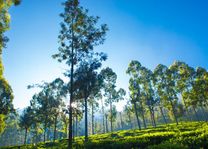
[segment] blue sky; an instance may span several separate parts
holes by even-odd
[[[97,15],[101,17],[100,22],[108,24],[110,30],[108,33],[105,44],[95,48],[107,53],[109,58],[104,64],[104,66],[109,66],[118,74],[117,86],[128,89],[128,77],[125,73],[129,62],[132,60],[138,60],[145,66],[152,69],[159,63],[169,66],[175,60],[179,60],[184,61],[193,67],[201,66],[208,69],[208,28],[208,12],[207,8],[208,4],[205,0],[159,0],[104,0],[81,0],[81,5],[89,9],[89,13],[93,15]],[[51,55],[57,52],[58,43],[57,38],[60,27],[59,26],[60,20],[59,14],[63,9],[60,3],[64,0],[23,0],[21,5],[10,10],[12,20],[11,25],[11,29],[6,35],[11,39],[3,53],[3,58],[5,69],[5,76],[11,85],[15,94],[14,104],[16,108],[22,108],[28,105],[31,98],[36,90],[27,90],[27,85],[40,82],[43,80],[47,81],[51,81],[63,73],[65,67],[51,58]]]

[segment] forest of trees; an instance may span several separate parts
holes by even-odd
[[[99,24],[99,17],[90,16],[87,10],[80,6],[78,0],[67,0],[64,4],[64,11],[59,15],[62,19],[58,40],[59,45],[57,53],[51,56],[56,60],[67,65],[67,69],[64,75],[69,82],[65,82],[60,78],[56,78],[51,82],[46,82],[28,85],[28,89],[39,88],[39,92],[35,93],[30,101],[30,105],[23,110],[19,111],[14,109],[12,104],[13,96],[12,89],[4,78],[2,60],[0,60],[0,145],[4,146],[26,144],[35,144],[39,142],[52,141],[59,139],[68,138],[68,147],[71,148],[73,140],[75,136],[85,136],[85,141],[88,142],[88,135],[99,134],[127,129],[145,129],[149,127],[156,127],[160,124],[176,123],[177,124],[181,121],[208,121],[208,74],[207,70],[201,67],[193,68],[184,62],[180,61],[175,61],[172,65],[168,66],[161,64],[157,65],[153,71],[142,65],[138,60],[131,60],[125,73],[129,76],[129,93],[123,89],[116,86],[117,74],[109,67],[103,68],[101,63],[107,60],[107,54],[95,51],[95,47],[104,43],[108,28],[106,24]],[[4,36],[5,31],[9,29],[9,18],[8,9],[13,4],[18,5],[20,1],[6,1],[0,0],[0,51],[0,55],[9,38]],[[126,104],[123,111],[118,111],[116,105],[120,100],[125,100]]]

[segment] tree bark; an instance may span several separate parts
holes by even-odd
[[[167,121],[163,112],[163,111],[162,107],[158,107],[160,108],[160,111],[162,115],[163,119],[165,123],[166,125],[167,123]]]
[[[101,98],[102,111],[103,117],[103,133],[105,133],[105,114],[104,110],[103,99]]]
[[[76,138],[78,135],[78,113],[76,113]]]
[[[113,125],[112,112],[112,102],[110,100],[110,129],[111,133],[113,130],[113,126],[111,125]]]
[[[152,115],[153,119],[154,127],[156,127],[155,114],[154,107],[152,110]]]
[[[199,121],[199,118],[195,107],[193,105],[192,107],[195,114],[196,120]]]
[[[56,134],[57,122],[57,115],[55,116],[54,127],[54,131],[53,142],[55,142],[56,138]]]
[[[172,109],[172,112],[176,123],[178,126],[178,120],[175,112],[175,108],[171,99],[170,101]]]
[[[129,112],[128,111],[128,115],[130,127],[132,129],[133,128],[131,120],[131,116]]]
[[[121,128],[123,131],[123,122],[121,112],[119,112],[120,116]]]
[[[72,137],[73,135],[73,141],[75,141],[75,120],[73,115],[73,122],[72,126],[73,130]]]
[[[84,99],[85,103],[85,142],[89,141],[88,140],[88,119],[87,114],[88,116],[87,111],[87,98],[86,95]]]
[[[26,127],[25,129],[25,133],[24,144],[28,143],[27,142],[27,133],[28,129]]]
[[[108,115],[106,114],[105,113],[106,121],[106,133],[108,133],[108,123],[107,119]]]
[[[46,115],[44,126],[44,143],[46,140],[46,132],[47,122],[46,118],[47,120],[47,116]]]
[[[94,134],[94,112],[93,101],[91,107],[92,105],[92,110],[91,108],[92,112],[91,110],[92,114],[92,118],[91,120],[92,126],[91,124],[92,128],[91,127],[92,132],[90,133]]]
[[[140,122],[138,116],[138,112],[136,102],[132,103],[134,104],[134,108],[137,121],[138,126],[141,131],[141,127]]]
[[[144,113],[144,109],[142,103],[141,104],[141,109],[142,115],[143,123],[145,130],[147,128],[146,125],[146,123]]]
[[[72,140],[73,142],[72,137],[72,115],[73,117],[72,111],[73,95],[73,86],[74,70],[74,31],[73,26],[74,22],[74,18],[72,18],[72,23],[71,28],[72,32],[71,33],[72,35],[71,46],[72,44],[71,49],[71,68],[70,72],[71,70],[70,75],[70,94],[69,109],[69,126],[68,141],[68,149],[71,149],[72,147]]]

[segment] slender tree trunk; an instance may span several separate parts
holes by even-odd
[[[106,120],[106,133],[108,133],[108,116],[109,115],[105,114]]]
[[[57,121],[57,115],[55,116],[54,127],[54,131],[53,142],[55,142],[56,138],[56,133]]]
[[[48,142],[49,139],[50,141],[50,125],[47,132],[47,138],[46,136]]]
[[[178,120],[175,112],[175,108],[171,99],[170,101],[172,109],[172,112],[176,123],[178,126]]]
[[[87,98],[86,95],[84,99],[85,103],[85,142],[89,141],[88,140],[88,119],[87,114],[88,116],[87,111]]]
[[[195,114],[196,120],[199,121],[199,118],[195,107],[193,105],[192,107]]]
[[[91,108],[92,112],[91,110],[92,114],[92,118],[91,121],[92,125],[90,126],[92,126],[91,131],[92,129],[92,134],[94,134],[94,112],[93,101],[91,107],[92,105],[92,110]]]
[[[132,103],[134,104],[135,113],[137,121],[138,126],[141,131],[141,127],[140,122],[138,116],[138,112],[136,102]]]
[[[75,141],[75,118],[74,120],[75,117],[73,115],[73,126],[72,124],[73,131],[72,135],[73,133],[73,141]]]
[[[154,107],[152,110],[152,115],[153,119],[154,127],[156,127],[155,114]]]
[[[153,117],[152,110],[150,106],[148,106],[149,108],[150,116],[152,125],[154,128],[154,122]]]
[[[159,107],[160,109],[161,114],[165,123],[166,125],[167,123],[167,121],[164,114],[162,107]]]
[[[68,136],[69,134],[68,139],[69,137],[68,144],[68,149],[72,149],[72,115],[73,117],[72,111],[73,95],[73,87],[74,81],[73,83],[74,79],[73,81],[74,75],[74,31],[73,26],[74,22],[74,18],[72,18],[72,23],[71,28],[72,32],[71,33],[72,35],[71,46],[72,44],[71,49],[71,65],[70,80],[70,94],[69,109],[69,131]]]
[[[105,133],[105,114],[104,110],[103,99],[101,98],[102,111],[103,117],[103,133]]]
[[[123,122],[121,112],[119,112],[120,116],[121,128],[123,131]]]
[[[25,129],[25,133],[24,144],[28,143],[27,142],[27,133],[28,129],[26,127]]]
[[[202,113],[205,121],[208,121],[207,114],[206,116],[204,107],[201,106]]]
[[[132,129],[133,128],[131,120],[131,116],[129,112],[128,111],[128,115],[130,127]]]
[[[113,125],[112,112],[112,102],[110,100],[110,130],[112,133],[113,129]]]
[[[144,108],[142,102],[141,105],[141,109],[143,122],[144,127],[146,130],[147,126],[146,128],[146,123],[144,113]]]
[[[65,136],[64,137],[68,139],[68,124],[69,123],[65,122]]]
[[[47,120],[45,118],[44,131],[44,143],[46,140],[46,133],[47,121],[46,123]]]
[[[78,113],[76,113],[76,138],[78,135]]]
[[[191,114],[190,115],[189,110],[185,99],[182,98],[184,103],[185,108],[188,120],[191,121],[192,121]]]

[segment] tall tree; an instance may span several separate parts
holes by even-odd
[[[76,67],[88,52],[93,50],[95,45],[96,46],[103,43],[106,35],[107,27],[105,24],[100,26],[96,25],[98,24],[99,17],[95,17],[91,16],[88,15],[88,10],[86,10],[82,7],[79,4],[78,0],[67,0],[64,4],[64,12],[59,15],[63,18],[63,22],[61,24],[61,29],[59,37],[58,36],[60,45],[58,54],[53,55],[53,57],[58,59],[59,62],[65,61],[68,66],[69,66],[70,72],[70,87],[69,91],[70,95],[69,108],[70,112],[69,113],[69,137],[68,148],[72,148],[72,104],[74,100],[74,71]]]
[[[33,96],[31,103],[36,110],[36,112],[39,117],[40,121],[44,123],[44,143],[46,140],[46,135],[47,127],[53,124],[52,123],[54,120],[54,138],[55,140],[56,130],[57,118],[60,112],[61,108],[64,104],[63,103],[63,99],[65,96],[67,91],[63,81],[59,78],[57,80],[56,78],[53,82],[49,83],[45,82],[42,84],[29,85],[28,88],[37,87],[41,88],[41,91]],[[51,115],[51,113],[54,113],[54,115]]]
[[[20,124],[19,122],[20,127],[25,129],[25,133],[24,144],[28,143],[27,142],[27,136],[29,129],[31,126],[33,122],[34,113],[33,115],[34,111],[33,110],[30,106],[28,107],[24,110],[22,115],[20,117]]]
[[[89,98],[91,95],[94,96],[98,93],[101,87],[101,75],[99,75],[97,71],[101,66],[103,60],[106,60],[106,55],[102,53],[91,53],[90,51],[89,56],[88,56],[81,62],[79,66],[76,70],[74,74],[75,78],[75,82],[74,85],[77,90],[78,95],[81,94],[80,97],[80,98],[84,98],[85,116],[85,141],[88,141],[88,102]]]
[[[104,95],[106,98],[105,103],[110,106],[110,129],[112,133],[113,129],[113,118],[112,114],[113,110],[113,103],[116,102],[120,102],[118,101],[123,100],[126,93],[124,89],[120,88],[119,90],[116,90],[116,84],[115,86],[116,82],[117,76],[115,72],[113,72],[113,70],[111,68],[107,67],[106,69],[102,69],[101,72],[102,78],[103,76],[104,84],[104,93],[105,91]]]
[[[138,115],[139,117],[138,110],[138,104],[140,105],[141,111],[143,122],[144,127],[146,128],[146,125],[144,113],[144,105],[142,101],[141,94],[141,88],[140,83],[141,85],[141,80],[140,78],[141,74],[139,73],[141,68],[142,68],[141,64],[138,61],[134,60],[129,63],[126,73],[129,75],[130,75],[129,84],[130,96],[131,102],[133,105],[137,122],[139,129],[141,129],[141,126],[140,121]]]

